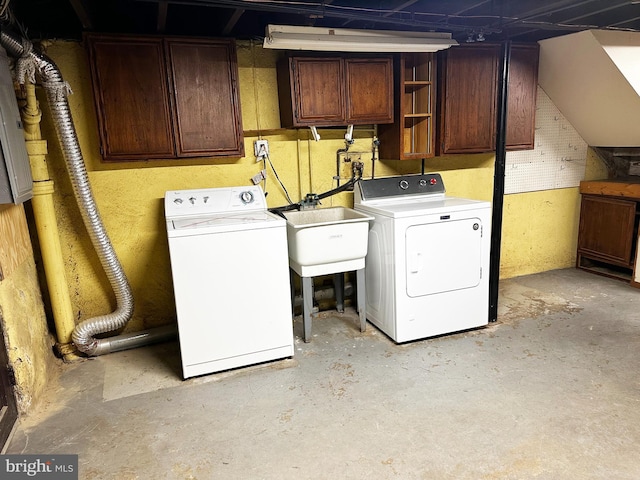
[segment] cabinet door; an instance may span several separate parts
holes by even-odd
[[[393,63],[391,58],[377,58],[373,59],[345,59],[346,84],[347,88],[346,95],[347,103],[346,120],[347,124],[381,124],[393,122]]]
[[[186,157],[217,155],[244,156],[244,147],[238,90],[237,68],[234,42],[225,40],[218,41],[178,40],[167,40],[167,49],[169,57],[169,69],[175,97],[173,118],[176,135],[177,156]]]
[[[350,58],[336,57],[292,57],[278,63],[278,91],[280,99],[281,122],[283,127],[328,126],[341,126],[349,124],[393,123],[393,62],[391,57]]]
[[[95,36],[87,37],[92,74],[103,158],[107,160],[123,160],[157,158],[171,158],[175,155],[173,134],[171,125],[169,91],[166,76],[164,51],[161,39],[120,37],[114,38]]]
[[[513,45],[511,50],[509,70],[508,95],[508,108],[506,142],[507,150],[522,150],[534,148],[535,119],[536,106],[539,47],[536,43],[535,45]]]
[[[445,54],[442,72],[442,93],[440,119],[440,145],[441,153],[472,153],[495,151],[495,127],[497,63],[499,52],[499,45],[472,45],[451,48]]]
[[[587,195],[583,195],[581,206],[578,246],[579,253],[594,256],[610,263],[628,267],[632,265],[631,257],[634,233],[634,224],[636,209],[636,203],[631,201]]]
[[[341,58],[292,58],[290,61],[294,111],[293,116],[293,126],[305,126],[342,125],[346,124],[345,109],[344,64]]]

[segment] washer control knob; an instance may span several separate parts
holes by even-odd
[[[252,203],[254,199],[254,194],[250,191],[244,191],[240,193],[240,198],[243,204],[248,204]]]
[[[437,183],[437,179],[432,177],[430,180],[430,184],[433,185],[435,185]]]
[[[196,198],[195,197],[191,197],[190,196],[189,201],[191,204],[195,204],[196,200]]]
[[[427,181],[425,179],[421,179],[419,182],[419,184],[421,187],[425,187],[427,185]]]
[[[479,224],[478,223],[474,223],[473,226],[473,230],[476,231],[480,228]]]
[[[399,185],[400,189],[405,190],[406,190],[409,188],[409,184],[407,180],[401,180],[399,183]]]

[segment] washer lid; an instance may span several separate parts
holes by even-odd
[[[255,211],[249,212],[231,213],[198,217],[171,219],[167,219],[167,230],[169,235],[174,237],[179,236],[209,234],[235,231],[250,230],[265,228],[282,227],[286,226],[286,221],[282,218],[267,211]]]

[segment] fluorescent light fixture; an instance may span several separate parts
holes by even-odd
[[[372,30],[290,26],[276,25],[267,25],[263,48],[278,49],[322,51],[361,52],[433,52],[446,49],[458,44],[449,33]]]

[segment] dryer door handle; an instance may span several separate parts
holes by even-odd
[[[419,251],[417,252],[412,252],[409,256],[409,272],[413,274],[417,274],[423,267],[424,258]]]

